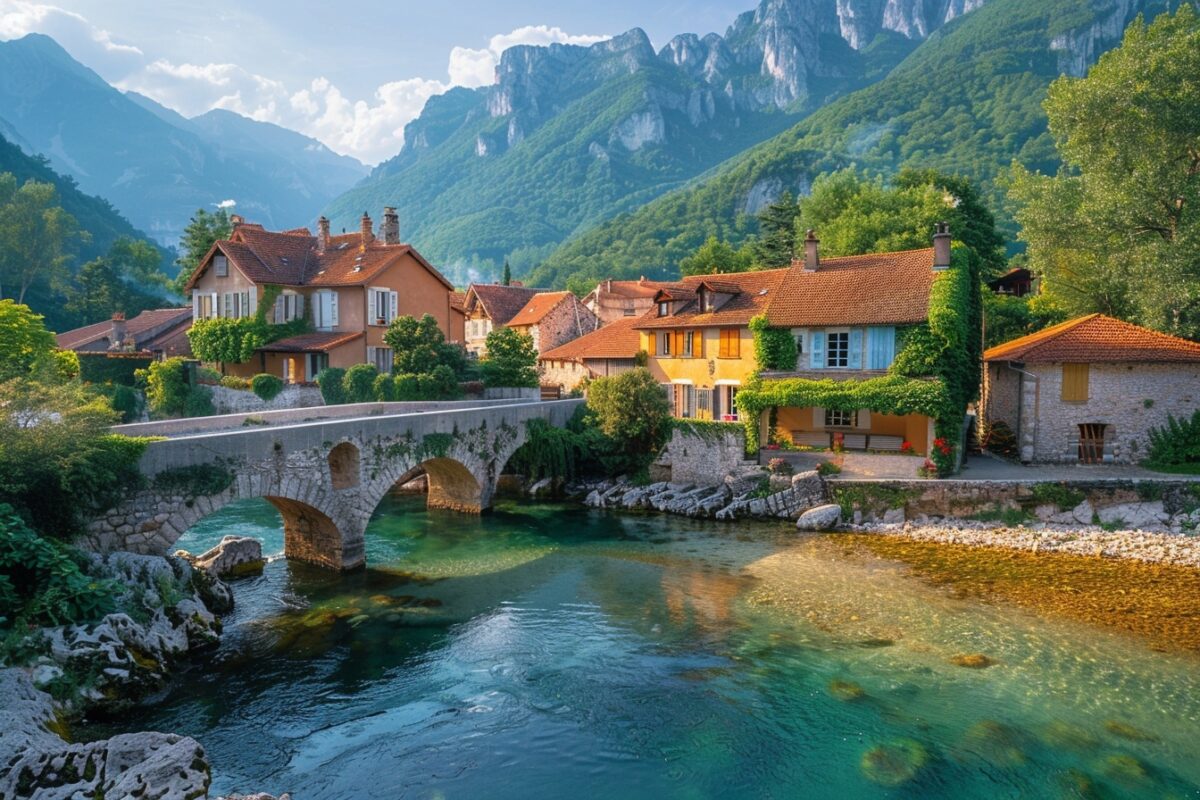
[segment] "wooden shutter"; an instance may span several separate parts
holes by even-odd
[[[810,364],[813,369],[820,369],[824,367],[825,349],[825,333],[822,331],[816,331],[809,337],[811,354]]]
[[[703,358],[705,354],[704,341],[704,330],[695,330],[693,333],[693,355],[699,358]]]
[[[674,354],[678,357],[682,357],[684,354],[684,333],[681,329],[673,332],[673,345],[672,349]]]
[[[390,323],[395,320],[398,314],[398,291],[388,291],[389,302],[387,322]]]
[[[894,359],[895,351],[895,326],[868,327],[867,348],[868,354],[867,369],[882,370],[889,368]]]
[[[1065,402],[1086,402],[1089,398],[1089,363],[1063,363],[1062,368],[1062,384],[1061,399]]]
[[[862,329],[856,328],[850,330],[848,340],[849,346],[848,363],[848,367],[852,369],[862,369],[863,359],[863,333]]]

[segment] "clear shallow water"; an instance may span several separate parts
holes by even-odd
[[[960,598],[921,582],[896,564],[844,554],[831,537],[799,538],[784,525],[725,526],[666,517],[618,516],[556,506],[507,506],[484,518],[426,511],[420,497],[386,500],[368,531],[366,572],[340,577],[277,559],[258,577],[235,583],[237,602],[219,650],[141,712],[82,732],[103,737],[119,730],[165,729],[197,737],[214,765],[214,791],[290,791],[297,798],[681,798],[1200,797],[1200,658],[1153,652],[1139,639]],[[247,502],[206,519],[179,543],[198,553],[230,532],[261,537],[269,554],[283,551],[280,518],[266,502]],[[1000,662],[982,671],[951,665],[953,655],[979,652]]]

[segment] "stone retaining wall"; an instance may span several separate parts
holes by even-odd
[[[727,475],[737,472],[745,460],[745,441],[744,430],[740,425],[730,424],[727,431],[706,426],[702,433],[676,427],[660,462],[669,465],[671,482],[685,484],[720,485]]]
[[[319,388],[314,385],[293,384],[285,386],[279,394],[269,402],[261,399],[253,391],[234,389],[218,385],[208,387],[212,390],[214,407],[218,415],[306,408],[323,406],[324,402]]]

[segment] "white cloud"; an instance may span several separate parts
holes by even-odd
[[[84,16],[52,5],[24,0],[0,0],[0,40],[16,38],[35,31],[51,35],[76,58],[96,70],[119,89],[138,92],[189,117],[218,107],[261,121],[272,122],[311,136],[337,152],[351,155],[372,164],[396,154],[403,144],[403,126],[418,116],[429,98],[456,86],[475,88],[493,84],[502,51],[516,45],[547,45],[552,43],[591,44],[609,37],[596,35],[573,35],[557,27],[542,25],[526,26],[491,37],[485,48],[454,47],[448,56],[447,81],[419,78],[404,79],[381,84],[370,99],[350,99],[324,76],[313,79],[306,88],[291,89],[282,81],[251,72],[234,63],[178,63],[162,57],[149,58],[136,46],[115,41],[109,32],[91,24]]]
[[[223,209],[233,208],[237,205],[236,201],[232,199],[226,199],[216,204],[216,207]]]

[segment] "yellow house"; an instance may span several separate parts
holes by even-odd
[[[675,415],[684,418],[737,421],[735,399],[739,388],[749,381],[757,369],[749,323],[752,318],[764,313],[789,269],[776,269],[752,272],[686,277],[678,283],[666,285],[656,293],[653,307],[638,321],[642,348],[649,356],[648,365],[653,375],[668,388]]]

